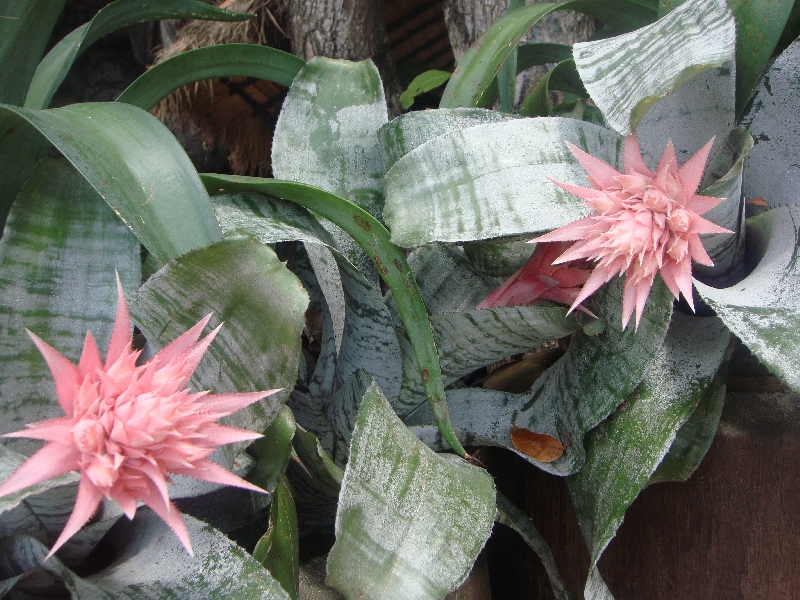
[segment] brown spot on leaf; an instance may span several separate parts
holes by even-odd
[[[360,215],[353,215],[353,220],[363,229],[368,232],[371,231],[371,225],[369,221],[364,217]]]
[[[564,451],[564,447],[560,441],[554,437],[547,434],[537,433],[521,427],[512,426],[510,430],[512,442],[515,448],[536,460],[542,462],[551,462],[561,457]]]

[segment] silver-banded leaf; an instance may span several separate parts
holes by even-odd
[[[440,599],[465,579],[491,530],[495,514],[495,493],[492,479],[485,471],[451,455],[436,455],[419,441],[399,420],[377,386],[372,385],[364,398],[353,435],[351,454],[342,484],[336,521],[336,542],[329,553],[327,582],[350,598],[413,599]]]
[[[750,159],[745,168],[745,194],[747,198],[759,197],[764,198],[770,207],[800,204],[800,165],[797,159],[800,142],[800,103],[797,92],[800,86],[800,40],[792,43],[765,72],[751,97],[741,121],[754,138],[754,146],[750,153]]]
[[[333,459],[337,466],[344,468],[349,456],[350,445],[357,418],[358,411],[371,386],[375,381],[369,373],[363,370],[358,370],[349,377],[325,406],[327,419],[330,423],[334,437],[334,444],[332,454]],[[424,390],[422,396],[424,402]]]
[[[340,279],[343,309],[341,342],[335,369],[334,387],[340,387],[348,377],[360,368],[371,372],[387,396],[393,398],[399,394],[401,383],[400,363],[401,356],[390,314],[379,292],[337,248],[331,236],[308,211],[284,200],[257,195],[242,195],[228,194],[215,197],[215,209],[226,235],[237,234],[250,236],[263,243],[290,240],[303,241],[310,252],[312,246],[323,246],[335,262],[330,268]],[[338,307],[329,301],[328,308],[333,312]],[[319,253],[318,260],[324,259],[326,255]],[[317,273],[318,282],[325,274]],[[317,398],[323,402],[327,398]]]
[[[166,19],[200,19],[230,21],[239,21],[249,19],[252,15],[227,11],[196,0],[160,0],[156,3],[126,0],[118,0],[101,9],[93,19],[70,33],[48,52],[37,68],[30,85],[25,102],[25,107],[35,109],[47,108],[53,96],[77,57],[96,41],[109,33],[126,26],[147,21]]]
[[[295,381],[300,356],[300,339],[308,297],[297,279],[266,245],[246,239],[223,241],[188,253],[165,266],[145,283],[131,307],[131,314],[150,344],[160,349],[184,332],[207,314],[213,313],[212,324],[225,323],[191,380],[198,389],[219,393],[248,392],[278,388],[284,389],[225,418],[230,425],[260,432],[265,429],[282,408]],[[224,446],[229,465],[243,444]]]
[[[29,329],[73,362],[78,362],[87,330],[104,351],[110,339],[117,303],[114,271],[119,273],[125,289],[133,291],[141,281],[139,244],[131,233],[88,184],[66,161],[42,158],[18,196],[0,243],[0,271],[2,275],[0,290],[0,391],[0,433],[19,431],[27,424],[65,415],[57,402],[52,377],[43,359],[24,330]],[[17,439],[3,441],[3,445],[28,455],[41,445],[36,441]]]
[[[576,64],[582,80],[592,99],[602,111],[607,124],[624,136],[633,132],[648,109],[661,97],[673,91],[692,76],[699,72],[734,60],[735,42],[735,22],[724,0],[694,0],[684,3],[656,22],[629,33],[603,40],[575,44],[573,50]]]
[[[736,271],[743,261],[745,246],[745,203],[742,191],[744,164],[750,150],[753,146],[753,138],[744,129],[736,129],[730,133],[725,143],[730,149],[724,148],[723,153],[733,155],[736,159],[729,171],[719,179],[701,191],[703,195],[726,199],[702,216],[714,223],[730,230],[733,234],[720,233],[703,236],[702,242],[713,262],[713,266],[693,264],[693,276],[706,280],[713,279],[719,280]]]
[[[483,108],[460,108],[415,111],[401,115],[381,127],[378,136],[385,168],[387,171],[403,156],[425,142],[454,130],[459,130],[476,125],[508,121],[520,117]]]
[[[587,210],[583,202],[550,182],[547,177],[574,184],[586,185],[585,174],[564,143],[570,142],[612,166],[621,166],[622,139],[613,132],[593,124],[565,118],[534,118],[474,126],[449,132],[421,145],[398,160],[387,173],[383,183],[386,200],[384,219],[392,233],[392,240],[400,246],[409,247],[436,241],[453,243],[506,236],[529,235],[555,228],[587,215]]]
[[[0,102],[21,106],[38,63],[45,50],[50,36],[66,0],[18,0],[13,2],[4,2],[2,8],[3,14],[0,20],[0,64],[4,65],[0,73]]]
[[[531,306],[509,307],[441,314],[432,314],[430,318],[442,367],[443,380],[446,386],[476,369],[530,349],[551,340],[567,336],[582,328],[574,315],[567,316],[565,306]],[[397,413],[403,416],[424,402],[424,390],[414,375],[418,369],[408,342],[404,338],[402,330],[397,330],[404,354],[404,371],[403,388],[399,399],[393,405]]]
[[[568,478],[567,483],[577,514],[582,533],[590,552],[590,568],[593,572],[601,554],[616,532],[628,507],[644,487],[675,439],[676,432],[711,388],[724,387],[726,361],[731,335],[720,320],[715,318],[702,319],[675,313],[668,333],[647,375],[635,392],[611,418],[587,435],[585,442],[587,452],[586,463],[580,472]],[[607,597],[607,591],[603,591],[602,579],[595,574],[587,583],[584,593],[587,600]]]
[[[220,238],[221,234],[206,191],[186,153],[166,127],[148,113],[130,105],[111,103],[84,103],[51,110],[36,111],[0,105],[0,114],[16,114],[39,130],[77,169],[132,230],[156,260],[163,263],[193,248],[206,245]]]
[[[203,522],[186,515],[182,517],[188,529],[195,556],[191,557],[184,549],[172,530],[149,509],[140,508],[132,522],[124,519],[107,535],[120,554],[109,567],[91,576],[73,582],[65,581],[76,600],[93,600],[98,597],[81,592],[81,585],[102,591],[106,598],[124,598],[132,600],[168,600],[176,598],[195,598],[199,599],[238,598],[245,600],[289,600],[289,596],[269,573],[243,549]]]
[[[774,208],[748,221],[748,252],[760,259],[752,272],[742,281],[731,287],[718,290],[696,281],[697,290],[731,330],[775,375],[796,392],[800,392],[800,356],[797,351],[800,341],[800,300],[797,293],[800,277],[797,250],[799,244],[798,233],[800,226],[800,206]]]

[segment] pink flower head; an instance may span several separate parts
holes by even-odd
[[[145,364],[135,365],[141,351],[133,351],[128,308],[117,276],[118,308],[104,364],[92,335],[87,333],[81,357],[77,366],[32,333],[28,333],[48,364],[54,379],[58,401],[67,416],[30,424],[26,430],[3,436],[31,438],[50,442],[35,453],[0,486],[0,497],[72,470],[81,472],[80,483],[73,512],[47,557],[53,554],[92,517],[104,496],[115,500],[129,518],[133,518],[139,500],[145,503],[174,531],[190,554],[192,550],[187,530],[179,513],[168,497],[167,485],[171,474],[189,475],[199,479],[267,493],[208,459],[215,446],[260,438],[260,434],[219,424],[214,422],[276,391],[211,395],[206,392],[192,393],[186,385],[221,326],[198,342],[198,338],[210,319],[210,314],[164,348]]]
[[[624,174],[570,144],[569,149],[586,171],[592,187],[586,188],[551,180],[561,188],[585,200],[594,213],[537,238],[533,242],[576,242],[554,262],[559,264],[575,260],[592,260],[596,266],[572,304],[571,311],[616,274],[625,274],[622,323],[625,328],[635,308],[637,328],[656,273],[660,272],[665,283],[676,298],[682,293],[693,310],[691,264],[692,259],[703,265],[713,265],[699,238],[699,234],[733,233],[699,216],[722,202],[720,198],[696,195],[713,139],[679,168],[671,141],[667,144],[654,174],[645,164],[640,153],[637,137],[635,133],[624,141]]]
[[[567,250],[570,244],[566,242],[558,242],[550,243],[544,242],[537,245],[534,252],[524,266],[499,287],[487,296],[476,308],[481,309],[515,306],[532,306],[546,299],[565,304],[574,304],[583,286],[591,274],[591,265],[587,260],[576,261],[565,264],[554,264],[557,258]],[[573,307],[588,313],[581,305]]]

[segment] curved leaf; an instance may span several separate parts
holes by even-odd
[[[550,90],[557,90],[565,91],[580,95],[586,95],[586,91],[577,73],[574,60],[570,58],[558,63],[541,78],[533,92],[524,100],[520,107],[520,114],[526,116],[554,116],[553,108],[550,102]]]
[[[650,24],[657,18],[658,0],[604,0],[600,2],[593,0],[574,0],[570,5],[571,9],[603,21],[615,30],[627,31]]]
[[[0,114],[14,113],[32,125],[70,161],[137,236],[157,261],[163,263],[193,248],[206,245],[220,238],[221,233],[207,195],[188,156],[165,126],[143,110],[125,104],[105,103],[84,103],[53,110],[37,111],[0,105]]]
[[[417,147],[402,158],[387,172],[384,182],[386,201],[384,219],[395,243],[407,247],[438,241],[453,243],[506,236],[530,235],[555,228],[585,216],[587,209],[582,201],[550,182],[547,177],[574,184],[587,185],[584,172],[567,148],[565,141],[571,142],[606,163],[617,166],[621,163],[622,139],[614,133],[594,124],[563,118],[535,118],[488,124],[451,131]]]
[[[772,209],[748,221],[748,251],[761,257],[755,268],[744,280],[729,288],[718,289],[696,282],[697,290],[731,330],[771,371],[796,392],[800,392],[800,358],[797,349],[800,344],[800,301],[796,292],[800,281],[800,267],[798,260],[800,221],[800,207],[792,206]]]
[[[754,146],[750,152],[750,159],[745,167],[744,192],[747,198],[762,197],[771,207],[800,204],[800,167],[797,157],[800,146],[800,105],[797,92],[800,75],[800,41],[794,41],[765,72],[754,93],[742,118],[742,125],[749,130],[754,140]]]
[[[353,436],[350,459],[345,471],[336,519],[336,541],[328,556],[327,583],[343,592],[348,598],[421,600],[441,598],[466,578],[474,561],[490,533],[496,510],[494,484],[487,472],[451,455],[436,455],[419,441],[399,420],[374,383],[362,402]]]
[[[228,11],[204,3],[197,0],[162,0],[152,3],[141,0],[118,0],[100,10],[91,21],[74,30],[64,38],[46,55],[37,68],[26,97],[24,107],[34,109],[46,108],[77,57],[100,38],[120,28],[140,22],[165,19],[199,19],[229,21],[241,21],[252,17],[253,15]]]
[[[299,544],[297,515],[291,493],[284,479],[280,483],[270,504],[269,521],[269,527],[257,544],[253,551],[253,558],[264,566],[293,600],[297,600],[299,591]]]
[[[284,406],[269,426],[264,432],[264,437],[253,442],[248,447],[247,452],[257,460],[254,468],[248,475],[248,480],[270,493],[270,497],[263,494],[256,494],[252,496],[255,510],[259,511],[267,507],[274,491],[276,490],[283,476],[292,454],[292,442],[296,429],[296,424],[292,412],[288,407]]]
[[[554,10],[567,7],[569,1],[561,4],[549,3],[540,3],[511,10],[495,21],[467,52],[457,66],[444,92],[440,105],[443,108],[487,106],[487,91],[494,80],[499,69],[528,30],[542,18]]]
[[[212,325],[225,322],[192,379],[197,388],[217,393],[246,392],[282,388],[286,389],[236,412],[224,420],[227,424],[259,432],[263,431],[280,411],[296,379],[300,350],[300,339],[308,297],[297,279],[267,246],[250,240],[240,239],[222,241],[186,254],[165,266],[144,284],[131,307],[131,315],[151,344],[160,349],[210,313],[214,313]],[[225,445],[224,450],[230,464],[245,443]]]
[[[67,0],[19,0],[3,3],[3,14],[0,18],[0,63],[3,67],[0,71],[0,102],[20,106],[23,102],[37,65],[43,54],[50,36],[64,5]]]
[[[401,106],[404,110],[408,110],[413,104],[416,97],[433,90],[442,85],[449,80],[452,74],[449,72],[433,69],[424,72],[416,76],[409,84],[400,96],[399,99]]]
[[[115,101],[130,104],[149,111],[162,99],[174,91],[187,84],[202,80],[224,77],[248,77],[267,80],[289,87],[297,74],[306,62],[301,58],[274,48],[252,44],[223,44],[204,47],[181,53],[153,66],[125,89]]]
[[[671,92],[692,76],[706,69],[733,61],[735,46],[735,24],[724,0],[697,0],[684,3],[656,22],[630,33],[603,40],[574,44],[574,58],[582,80],[592,99],[603,112],[607,124],[623,135],[629,135],[636,127],[649,107],[661,97]]]
[[[379,221],[363,210],[344,199],[320,189],[296,183],[245,177],[204,175],[203,179],[209,189],[217,193],[229,191],[257,191],[271,196],[282,197],[307,208],[330,220],[351,236],[372,259],[383,279],[394,295],[400,315],[412,341],[429,404],[443,435],[457,453],[464,455],[464,450],[452,431],[441,376],[441,369],[426,311],[413,276],[401,250],[391,243],[388,232]]]
[[[719,319],[700,319],[675,313],[663,346],[656,356],[652,367],[638,389],[612,417],[588,435],[585,443],[587,451],[586,463],[580,472],[567,478],[567,483],[578,517],[578,521],[591,556],[590,569],[594,571],[600,555],[615,534],[628,507],[644,487],[671,446],[677,431],[710,389],[724,387],[727,369],[725,363],[732,337]],[[598,589],[602,580],[596,575],[589,580],[585,593],[586,600],[605,597]]]
[[[400,115],[380,128],[378,135],[385,167],[388,171],[397,161],[420,145],[434,138],[452,131],[482,124],[508,121],[519,117],[487,109],[477,108],[454,108],[433,110],[416,111]]]
[[[91,332],[103,352],[110,340],[117,304],[114,270],[118,271],[126,291],[134,291],[141,281],[140,248],[135,238],[80,175],[66,161],[45,158],[39,161],[12,209],[6,229],[0,242],[0,270],[2,277],[0,294],[0,434],[24,429],[27,424],[65,415],[56,400],[52,377],[42,357],[26,334],[25,328],[30,329],[70,360],[77,363],[87,331]],[[36,441],[4,439],[4,445],[28,455],[40,446]]]

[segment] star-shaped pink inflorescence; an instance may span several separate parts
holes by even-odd
[[[532,240],[536,243],[575,241],[553,264],[559,264],[577,260],[589,260],[597,264],[572,304],[571,311],[616,274],[625,274],[622,321],[625,328],[635,308],[637,328],[656,274],[660,272],[665,283],[676,298],[682,293],[693,310],[691,260],[710,266],[712,262],[700,241],[699,234],[733,233],[699,216],[720,203],[723,199],[696,194],[712,144],[713,139],[679,168],[671,141],[667,144],[654,174],[646,165],[641,156],[637,137],[635,133],[624,141],[624,174],[570,144],[569,149],[587,172],[592,188],[586,188],[551,180],[563,189],[585,200],[594,213]]]
[[[211,395],[206,392],[192,393],[187,386],[190,378],[221,326],[197,342],[210,318],[210,314],[164,348],[145,364],[136,366],[140,351],[133,351],[128,308],[118,279],[119,300],[115,322],[104,364],[91,334],[87,333],[80,361],[76,366],[34,334],[28,333],[48,364],[54,379],[58,401],[67,416],[30,424],[26,430],[5,435],[43,440],[49,442],[33,455],[0,486],[0,497],[72,470],[81,474],[75,508],[48,556],[52,555],[93,516],[104,496],[117,501],[129,519],[134,517],[138,499],[145,503],[174,531],[191,555],[192,551],[187,530],[179,513],[168,497],[167,485],[171,474],[188,475],[199,479],[261,492],[266,492],[207,459],[216,446],[259,438],[260,434],[219,424],[215,421],[276,391]]]

